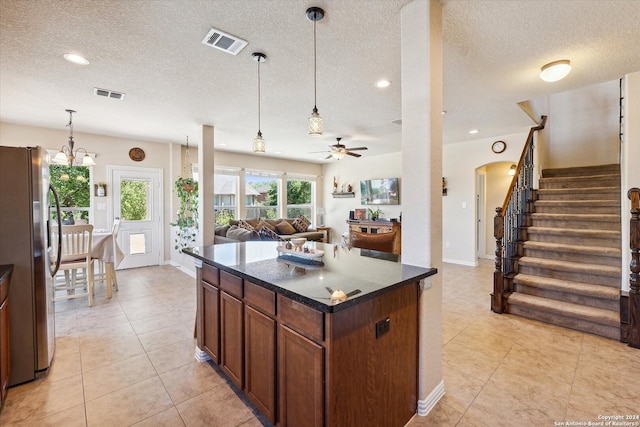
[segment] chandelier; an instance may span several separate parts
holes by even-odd
[[[69,140],[67,146],[63,146],[53,159],[53,163],[62,165],[75,166],[92,166],[96,164],[94,161],[84,148],[79,148],[74,151],[74,148],[72,114],[76,112],[76,111],[68,109],[64,111],[69,112],[69,122],[67,125],[70,130]],[[81,159],[77,159],[81,154]],[[83,151],[85,155],[82,155]]]

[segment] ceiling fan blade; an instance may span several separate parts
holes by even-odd
[[[331,154],[326,157],[323,159],[331,159],[333,156]]]
[[[353,153],[349,151],[345,151],[347,152],[345,154],[355,157],[361,157],[361,155],[356,153]]]
[[[330,152],[327,150],[322,150],[324,151],[309,152],[306,154],[312,154],[323,153]]]
[[[369,149],[366,147],[356,147],[354,148],[346,148],[346,150],[350,151],[367,150]]]

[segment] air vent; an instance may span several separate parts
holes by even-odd
[[[105,97],[118,100],[123,100],[125,96],[125,94],[109,90],[97,88],[94,88],[94,94],[96,95]]]
[[[212,28],[204,38],[202,43],[233,55],[237,55],[248,43],[248,42],[222,31]]]

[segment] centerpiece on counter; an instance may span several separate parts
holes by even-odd
[[[287,257],[296,258],[299,260],[304,260],[316,263],[322,263],[321,259],[324,254],[324,251],[306,246],[307,238],[302,237],[300,238],[293,238],[276,247],[279,257]]]

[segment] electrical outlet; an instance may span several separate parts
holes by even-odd
[[[377,339],[381,336],[389,332],[390,328],[390,319],[388,316],[387,318],[376,323],[376,339]]]

